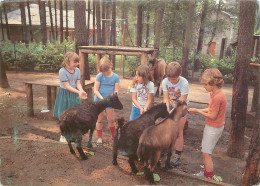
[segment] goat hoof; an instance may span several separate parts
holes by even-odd
[[[88,148],[92,148],[93,147],[92,143],[88,143],[87,146]]]
[[[74,150],[70,150],[71,154],[75,154],[75,151]]]
[[[82,158],[83,160],[87,160],[89,158],[87,156],[83,156]]]
[[[112,163],[114,165],[118,165],[117,161],[115,160],[113,160]]]

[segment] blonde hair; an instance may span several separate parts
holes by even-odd
[[[100,61],[100,67],[99,68],[100,72],[104,72],[113,67],[113,65],[111,61],[106,57],[102,57]]]
[[[178,77],[181,75],[182,71],[182,69],[179,63],[177,62],[171,62],[166,66],[166,70],[165,73],[166,71],[166,76],[169,77],[175,77],[173,78]]]
[[[150,75],[150,71],[149,67],[145,64],[143,64],[139,65],[135,70],[135,74],[137,72],[139,73],[137,74],[143,78],[144,85],[147,85],[151,78]]]
[[[79,56],[74,52],[70,52],[72,51],[66,53],[63,61],[61,65],[63,67],[69,67],[70,60],[71,61],[79,62]]]
[[[200,81],[206,81],[209,85],[213,86],[215,85],[219,88],[221,88],[224,84],[224,82],[223,77],[221,73],[218,69],[214,68],[208,68],[210,69],[206,69],[202,74],[200,78]]]

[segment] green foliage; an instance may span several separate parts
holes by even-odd
[[[136,68],[140,65],[140,58],[133,56],[128,56],[125,60],[125,64],[128,64],[129,72],[132,76],[134,76],[134,72]]]
[[[64,54],[68,51],[74,51],[75,43],[70,41],[65,40],[61,45],[58,40],[52,43],[48,42],[45,46],[41,43],[31,42],[27,44],[21,42],[13,43],[9,41],[1,42],[0,47],[1,45],[1,50],[4,62],[7,67],[16,66],[22,70],[28,71],[32,71],[38,69],[42,71],[46,71],[57,72],[59,69],[64,57]]]
[[[224,81],[227,83],[231,83],[233,80],[233,74],[235,63],[235,55],[232,57],[225,57],[222,59],[220,59],[214,56],[202,54],[201,54],[197,56],[201,63],[201,67],[202,71],[206,70],[208,68],[215,68],[219,69],[223,76]]]
[[[93,54],[89,54],[88,56],[89,64],[89,68],[90,74],[96,74],[96,56]]]

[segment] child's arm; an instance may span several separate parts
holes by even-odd
[[[191,108],[187,111],[189,111],[189,113],[194,114],[192,113],[197,113],[202,115],[203,116],[208,118],[212,120],[215,120],[217,118],[218,112],[211,111],[213,112],[209,113],[208,112],[208,108],[204,109],[199,109]]]
[[[152,103],[154,94],[153,93],[149,93],[148,96],[148,98],[146,104],[144,108],[144,112],[146,112],[148,108],[151,104]]]
[[[132,92],[131,94],[133,103],[134,103],[136,107],[140,109],[140,114],[144,113],[143,112],[143,109],[139,103],[138,104],[137,97],[137,93],[136,92]]]
[[[115,83],[114,93],[117,93],[118,95],[119,89],[119,83]]]
[[[103,98],[99,91],[100,83],[101,82],[95,81],[94,86],[94,93],[99,99],[103,99]]]
[[[163,102],[166,103],[167,109],[169,113],[169,95],[168,91],[163,91]]]
[[[81,99],[86,99],[87,97],[87,93],[84,91],[80,82],[80,80],[77,80],[76,82],[76,86],[79,91],[80,91],[79,95]]]

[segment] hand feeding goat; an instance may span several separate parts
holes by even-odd
[[[72,147],[71,142],[75,142],[76,143],[76,147],[80,155],[83,159],[87,159],[87,157],[84,153],[81,146],[82,136],[90,130],[88,145],[88,147],[92,147],[92,138],[98,116],[105,108],[109,106],[116,109],[123,109],[123,106],[118,98],[119,97],[115,94],[116,95],[110,95],[103,99],[96,102],[85,102],[77,107],[71,108],[65,111],[61,114],[59,122],[61,133],[66,139],[68,143],[68,145],[72,154],[76,154]]]
[[[153,173],[159,160],[162,151],[168,149],[167,159],[165,164],[165,168],[168,169],[173,168],[170,164],[170,160],[175,144],[178,134],[178,125],[180,118],[186,115],[188,111],[187,110],[187,106],[186,102],[181,101],[177,101],[177,106],[169,116],[157,125],[151,126],[144,130],[139,140],[139,146],[138,144],[137,154],[139,159],[144,162],[145,166],[145,177],[151,182],[149,183],[154,183]]]
[[[154,125],[155,125],[155,121],[160,117],[164,118],[168,116],[169,114],[165,103],[160,103],[144,113],[135,119],[124,124],[124,119],[119,119],[118,121],[119,125],[116,130],[114,137],[113,144],[113,164],[117,166],[117,150],[119,149],[123,150],[128,153],[129,159],[129,163],[133,172],[137,174],[137,169],[135,165],[134,160],[137,160],[137,156],[136,151],[138,146],[139,138],[144,130],[148,127]]]

